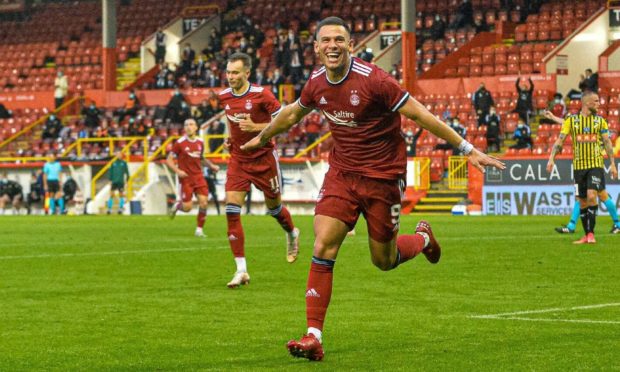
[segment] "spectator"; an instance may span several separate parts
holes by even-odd
[[[209,153],[213,153],[221,147],[224,142],[224,138],[220,137],[225,133],[225,125],[222,121],[218,120],[214,120],[209,126],[206,133],[210,136],[220,136],[213,138],[209,138],[208,142],[209,148]]]
[[[529,115],[533,110],[532,96],[534,89],[534,85],[530,76],[529,80],[529,88],[524,84],[520,84],[521,77],[519,76],[515,84],[518,96],[516,107],[513,111],[519,114],[519,116],[523,121],[527,125],[529,125]]]
[[[31,172],[30,191],[27,196],[26,200],[26,204],[28,215],[32,214],[32,208],[34,204],[42,203],[44,198],[43,179],[42,180],[43,174],[41,170],[37,170],[36,172]]]
[[[204,78],[205,84],[204,86],[209,88],[222,86],[221,85],[221,81],[219,77],[216,72],[216,71],[210,69],[206,69],[205,72]]]
[[[522,118],[519,118],[518,124],[513,135],[513,139],[516,140],[516,144],[509,147],[515,149],[531,148],[532,146],[531,132],[529,127]]]
[[[22,186],[18,182],[8,179],[6,173],[4,175],[4,179],[0,180],[0,214],[5,214],[5,208],[8,206],[12,207],[13,211],[13,214],[19,214],[19,210],[22,204],[23,198]]]
[[[290,51],[289,74],[290,74],[292,83],[295,84],[302,78],[303,60],[303,53],[300,47],[298,41],[290,47]]]
[[[69,175],[63,185],[62,189],[63,193],[62,197],[64,202],[64,206],[68,207],[73,206],[76,195],[79,190],[77,183],[73,178]],[[66,209],[62,212],[66,214]]]
[[[60,69],[57,73],[57,77],[55,78],[54,85],[55,90],[54,91],[55,105],[55,109],[62,105],[66,96],[68,92],[68,82],[66,77]]]
[[[134,90],[132,89],[129,94],[124,106],[116,111],[116,115],[119,115],[118,121],[121,122],[124,120],[125,116],[135,116],[140,108],[140,102]]]
[[[62,127],[61,121],[57,118],[55,114],[50,114],[46,122],[45,122],[42,134],[42,139],[46,140],[47,139],[55,139],[59,138]]]
[[[436,14],[432,26],[431,24],[430,33],[430,37],[434,40],[439,40],[444,38],[445,36],[445,32],[446,24],[440,14]]]
[[[171,98],[166,107],[166,119],[169,119],[176,123],[180,123],[175,119],[178,119],[178,115],[182,110],[182,103],[188,104],[184,96],[177,87],[174,92]]]
[[[451,28],[456,29],[463,28],[469,26],[473,24],[473,8],[470,0],[462,0],[462,3],[458,6],[455,17],[454,21],[451,25]]]
[[[93,129],[100,125],[100,118],[101,112],[96,106],[94,102],[91,102],[89,106],[83,108],[81,113],[84,117],[84,123],[88,128]]]
[[[279,88],[279,86],[285,83],[285,80],[284,75],[283,77],[279,68],[276,68],[273,73],[272,87],[272,91],[276,97],[278,96]]]
[[[0,119],[7,119],[12,117],[12,111],[7,109],[1,102],[0,105]]]
[[[156,47],[155,56],[156,64],[160,64],[164,63],[165,59],[166,51],[166,36],[161,28],[159,28],[156,34],[155,39],[155,43]]]
[[[474,21],[474,27],[476,34],[482,32],[487,32],[491,30],[486,22],[485,18],[476,18]]]
[[[374,56],[372,48],[364,47],[362,51],[358,55],[358,57],[366,62],[371,63],[374,58]]]
[[[194,118],[199,125],[203,124],[216,114],[214,110],[207,99],[204,99],[201,103],[196,109],[195,113]]]
[[[415,157],[416,155],[417,141],[421,135],[424,129],[420,127],[414,135],[413,131],[409,128],[405,134],[405,136],[406,152],[408,157]]]
[[[189,74],[191,70],[192,63],[194,62],[196,54],[194,50],[191,48],[191,44],[190,43],[186,43],[183,49],[181,59],[181,74]]]
[[[562,94],[558,92],[554,94],[554,99],[549,102],[548,106],[548,110],[554,115],[559,118],[564,118],[566,114],[566,105],[563,99]],[[540,120],[544,123],[554,124],[557,123],[553,120],[548,119],[544,117]]]
[[[262,69],[258,68],[257,67],[255,74],[255,84],[259,85],[260,86],[269,85],[269,84],[266,77],[264,76],[263,71]]]
[[[485,116],[484,125],[487,125],[487,130],[486,135],[488,147],[488,151],[499,151],[500,145],[500,127],[501,119],[499,115],[497,114],[494,106],[490,107],[489,114]]]
[[[593,73],[593,71],[589,68],[585,70],[585,75],[582,74],[580,77],[581,79],[579,84],[579,88],[582,93],[591,92],[598,93],[598,73]]]
[[[489,112],[489,108],[494,105],[494,101],[492,96],[490,92],[486,88],[484,83],[480,83],[479,89],[475,92],[472,98],[475,110],[479,120],[478,122],[480,126],[482,120]]]

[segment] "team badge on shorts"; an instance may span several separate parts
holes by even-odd
[[[252,105],[252,104],[251,100],[247,100],[245,104],[245,109],[247,110],[251,110],[253,106]]]
[[[352,90],[351,93],[350,99],[350,103],[354,106],[358,106],[360,103],[360,97],[356,94],[357,92],[356,90]]]

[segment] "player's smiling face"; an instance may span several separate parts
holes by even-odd
[[[337,25],[324,25],[319,31],[314,46],[315,51],[318,55],[322,64],[329,70],[337,73],[342,72],[348,67],[350,59],[350,54],[352,50],[352,41],[345,27]]]
[[[236,93],[240,91],[245,86],[248,81],[250,70],[243,65],[243,61],[239,60],[235,61],[228,62],[226,69],[226,77],[229,85]]]

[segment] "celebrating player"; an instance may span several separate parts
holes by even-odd
[[[178,211],[189,212],[192,208],[192,197],[195,193],[198,200],[199,206],[195,236],[200,237],[205,237],[203,227],[205,222],[208,199],[208,188],[202,170],[203,164],[217,173],[219,167],[208,160],[204,158],[204,144],[202,139],[197,136],[198,126],[194,119],[187,119],[184,123],[185,135],[176,141],[166,160],[167,165],[176,173],[179,178],[180,196],[181,200],[177,202],[169,212],[171,218],[174,218]],[[174,159],[175,155],[177,157],[178,165],[176,164]]]
[[[609,135],[607,120],[596,114],[600,104],[598,94],[591,92],[586,92],[582,98],[582,108],[579,114],[569,116],[564,120],[560,134],[553,146],[547,166],[547,171],[551,172],[555,166],[554,161],[556,155],[561,149],[566,136],[570,134],[572,139],[574,152],[573,161],[575,184],[580,207],[580,216],[585,233],[582,238],[574,242],[574,244],[596,243],[594,232],[596,216],[598,210],[597,195],[605,189],[604,159],[600,149],[601,141],[610,161],[610,171],[612,178],[617,178],[617,171],[615,163],[613,149]]]
[[[614,201],[609,195],[606,190],[597,191],[599,200],[605,205],[611,218],[613,223],[610,233],[615,234],[620,233],[620,223]],[[578,200],[574,205],[568,225],[557,227],[556,226],[555,231],[561,234],[571,234],[575,232],[577,221],[580,216],[580,205]],[[564,120],[556,116],[551,111],[545,111],[544,116],[548,119],[558,124],[563,125]]]
[[[351,57],[352,43],[348,26],[341,18],[329,17],[318,23],[314,49],[324,66],[314,71],[302,91],[300,99],[287,107],[256,137],[241,148],[249,150],[262,146],[274,135],[286,131],[314,108],[320,109],[328,120],[334,141],[329,159],[330,167],[319,195],[314,218],[315,241],[306,294],[307,333],[299,341],[293,340],[286,345],[293,356],[316,360],[323,359],[322,332],[325,316],[331,297],[334,265],[339,249],[349,230],[353,229],[361,212],[367,221],[372,263],[382,270],[390,270],[422,253],[432,264],[440,260],[441,250],[427,221],[419,221],[413,234],[398,235],[400,208],[406,170],[406,146],[400,127],[400,113],[412,119],[422,127],[452,144],[469,157],[469,161],[481,171],[486,164],[503,170],[503,163],[478,151],[447,125],[440,121],[413,98],[388,74],[374,65]]]
[[[291,263],[296,260],[298,253],[299,230],[295,227],[289,212],[281,202],[281,179],[277,153],[271,141],[266,141],[251,151],[241,151],[240,146],[251,139],[268,125],[272,118],[280,112],[281,108],[279,103],[268,89],[248,83],[251,67],[251,58],[245,53],[235,53],[229,57],[226,70],[227,79],[230,87],[220,92],[219,98],[225,110],[230,132],[229,145],[231,156],[228,166],[225,188],[226,192],[226,212],[228,227],[228,239],[236,262],[237,270],[227,287],[233,288],[249,283],[250,278],[247,269],[244,248],[244,231],[240,220],[241,206],[252,183],[264,193],[268,213],[275,218],[286,232],[287,244],[287,261]]]

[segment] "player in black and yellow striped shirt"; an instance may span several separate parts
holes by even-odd
[[[573,142],[573,163],[576,192],[580,203],[580,216],[586,235],[573,243],[578,244],[595,243],[594,232],[597,210],[598,210],[597,197],[598,192],[605,189],[604,166],[604,160],[600,150],[600,143],[602,143],[610,160],[610,170],[612,178],[617,178],[617,171],[613,154],[613,149],[606,120],[597,114],[599,106],[599,98],[597,94],[589,92],[582,97],[582,109],[578,114],[569,116],[564,121],[560,135],[554,144],[547,166],[549,173],[553,170],[555,156],[561,149],[567,135],[570,134]]]

